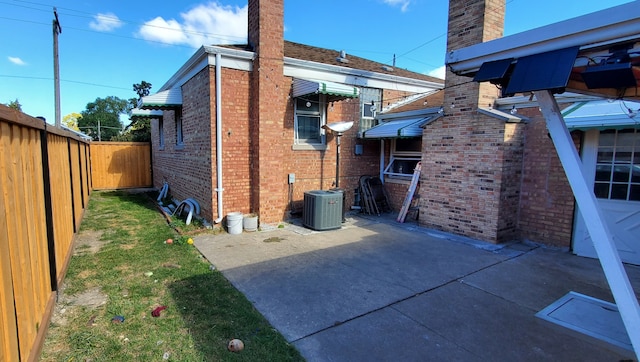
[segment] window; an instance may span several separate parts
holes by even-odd
[[[159,145],[160,149],[163,149],[164,147],[164,124],[163,119],[162,117],[158,119],[159,140]]]
[[[380,111],[381,97],[381,92],[379,89],[367,88],[362,88],[360,91],[360,110],[361,116],[359,126],[359,136],[361,137],[364,132],[377,125],[377,121],[375,118],[376,112]]]
[[[177,109],[174,113],[175,121],[176,141],[176,145],[181,146],[184,144],[183,141],[183,130],[181,109]]]
[[[326,109],[324,96],[316,95],[307,95],[302,97],[296,98],[295,107],[295,145],[306,145],[315,146],[324,145],[325,141],[323,129],[321,128],[325,122],[325,109]],[[303,149],[305,147],[298,147]]]
[[[415,138],[400,138],[392,140],[390,160],[384,171],[384,174],[392,178],[407,178],[411,177],[417,164],[421,159],[421,153],[422,139],[417,137]]]
[[[609,130],[601,131],[599,138],[594,189],[595,196],[602,199],[640,201],[640,131],[633,129],[626,129],[622,130]]]

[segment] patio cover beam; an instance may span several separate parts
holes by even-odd
[[[611,234],[595,196],[584,176],[581,160],[576,149],[557,103],[551,91],[547,90],[533,91],[538,101],[540,108],[545,118],[548,130],[555,146],[558,155],[589,233],[620,313],[625,327],[636,355],[640,360],[640,307],[623,265]]]

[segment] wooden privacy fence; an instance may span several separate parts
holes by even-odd
[[[90,146],[91,156],[92,180],[93,189],[120,189],[125,188],[148,187],[152,187],[151,160],[151,147],[149,143],[143,142],[92,142]]]
[[[48,327],[58,286],[64,276],[71,255],[73,240],[88,202],[91,188],[89,158],[89,144],[73,133],[55,128],[40,120],[0,105],[0,289],[0,361],[32,361],[38,359]]]

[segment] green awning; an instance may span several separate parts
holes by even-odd
[[[148,118],[153,119],[162,118],[163,116],[163,111],[159,110],[153,110],[134,108],[131,112],[131,119],[139,119]]]
[[[359,88],[349,85],[324,81],[306,79],[294,78],[293,85],[293,91],[292,93],[293,97],[299,97],[311,94],[322,94],[340,98],[355,98],[359,96]]]

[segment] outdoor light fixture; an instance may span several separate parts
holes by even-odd
[[[339,188],[339,171],[340,149],[340,140],[342,133],[348,130],[353,126],[354,122],[352,121],[345,121],[341,122],[336,122],[328,124],[323,125],[322,128],[330,131],[336,134],[336,172],[335,189]]]

